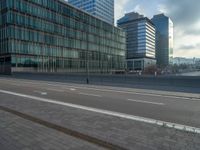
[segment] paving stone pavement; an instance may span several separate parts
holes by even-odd
[[[105,115],[73,108],[36,101],[26,100],[23,98],[16,97],[14,96],[10,96],[9,99],[3,98],[6,95],[1,94],[0,106],[5,106],[19,111],[39,118],[47,121],[52,122],[58,125],[66,127],[102,140],[107,141],[126,148],[132,150],[200,150],[200,134],[189,133],[185,132],[158,126],[130,120]],[[67,140],[62,142],[66,143],[77,144],[77,142],[70,142]],[[10,128],[11,131],[15,132],[16,128]],[[18,133],[25,132],[21,129]],[[44,144],[41,140],[39,144]],[[45,134],[44,137],[49,134]],[[33,142],[32,145],[36,145]],[[53,139],[51,139],[53,144]],[[60,138],[62,139],[62,135]]]
[[[0,110],[0,150],[81,150],[79,149],[86,150],[102,150],[104,149],[97,146],[82,140],[73,137],[57,131],[43,126],[26,120],[14,115]]]

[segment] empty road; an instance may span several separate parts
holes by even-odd
[[[5,100],[10,99],[11,96],[24,97],[29,100],[33,100],[31,96],[48,99],[60,102],[71,104],[75,104],[81,106],[85,106],[91,108],[110,111],[120,113],[142,117],[174,123],[200,128],[200,97],[196,93],[196,97],[192,97],[188,94],[184,93],[184,97],[182,93],[173,94],[167,93],[168,94],[159,93],[159,91],[154,93],[143,90],[142,92],[134,91],[134,89],[108,87],[100,86],[90,86],[78,84],[65,84],[54,82],[46,82],[26,80],[12,79],[0,78],[0,96],[1,100]]]

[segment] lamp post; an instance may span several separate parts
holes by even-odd
[[[87,74],[86,83],[89,84],[89,50],[87,50],[87,69],[86,67],[87,71]]]
[[[86,83],[89,84],[89,43],[88,39],[89,41],[88,35],[87,33],[87,50],[86,63],[86,73],[87,71]]]

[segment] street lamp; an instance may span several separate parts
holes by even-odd
[[[89,84],[89,42],[88,33],[87,36],[87,50],[86,63],[86,69],[87,71],[86,70],[87,74],[86,83]]]
[[[87,67],[86,65],[87,73],[86,83],[89,84],[89,50],[87,50],[87,59],[86,57],[87,61],[87,65],[86,63]]]

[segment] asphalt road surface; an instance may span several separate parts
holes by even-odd
[[[159,91],[154,93],[143,92],[136,92],[132,89],[124,88],[116,88],[100,86],[89,86],[78,84],[73,84],[50,82],[46,82],[26,80],[12,79],[0,78],[0,99],[6,100],[10,98],[11,96],[24,97],[30,101],[32,95],[38,98],[43,98],[66,103],[71,104],[75,104],[80,106],[103,110],[131,115],[142,117],[174,123],[200,128],[200,96],[197,94],[196,98],[189,95],[191,94],[183,93],[171,94],[160,94]]]

